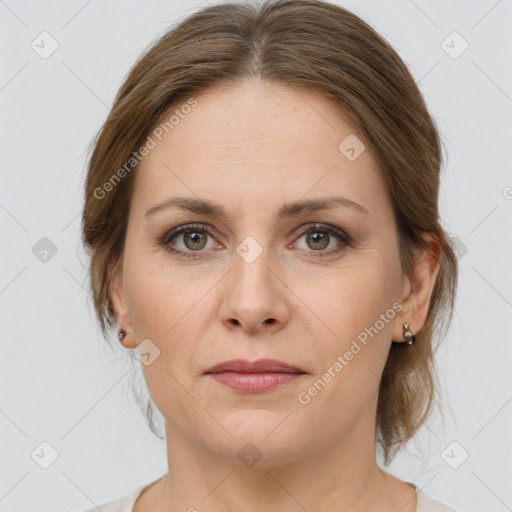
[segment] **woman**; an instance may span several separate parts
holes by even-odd
[[[441,161],[440,138],[415,82],[396,52],[368,25],[346,9],[318,0],[277,0],[261,4],[217,4],[193,14],[160,38],[134,66],[117,95],[109,116],[96,139],[89,164],[83,219],[83,240],[90,253],[90,276],[95,308],[106,339],[115,328],[124,347],[137,350],[150,396],[164,418],[169,473],[123,498],[99,507],[105,512],[273,510],[413,512],[454,511],[425,495],[412,482],[402,481],[379,467],[376,457],[380,452],[386,465],[427,419],[434,395],[434,332],[443,318],[451,318],[457,279],[457,262],[448,236],[440,225],[437,206]]]

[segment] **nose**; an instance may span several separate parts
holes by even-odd
[[[274,332],[284,328],[290,318],[290,307],[285,295],[287,287],[279,271],[279,266],[272,262],[269,250],[265,249],[254,261],[246,260],[237,253],[234,254],[234,266],[228,278],[224,280],[222,293],[224,294],[220,310],[221,321],[229,329],[240,328],[252,334],[260,332],[265,333]]]

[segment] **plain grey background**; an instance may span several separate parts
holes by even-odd
[[[206,1],[188,2],[149,0],[144,2],[0,0],[0,80],[1,156],[0,221],[1,225],[0,306],[2,335],[0,365],[0,511],[81,511],[130,493],[136,487],[156,479],[167,471],[165,444],[151,434],[132,397],[129,376],[134,359],[114,342],[115,352],[109,351],[100,335],[85,286],[86,258],[80,244],[80,221],[87,146],[105,119],[122,79],[147,45],[179,19],[206,5]],[[421,487],[424,492],[462,512],[512,510],[512,389],[510,376],[512,292],[511,252],[512,212],[512,175],[510,163],[512,96],[512,1],[337,0],[374,26],[396,49],[414,75],[442,134],[448,152],[443,174],[440,207],[445,229],[457,240],[461,274],[454,321],[436,357],[442,386],[444,420],[437,412],[389,468],[394,474]]]

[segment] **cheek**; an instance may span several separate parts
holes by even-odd
[[[187,380],[195,370],[194,359],[197,355],[197,345],[201,334],[197,331],[200,327],[199,321],[200,308],[197,302],[201,294],[192,286],[187,286],[173,279],[169,272],[162,271],[155,265],[156,270],[139,271],[128,272],[126,278],[126,289],[129,300],[133,324],[138,342],[147,339],[151,340],[157,348],[152,348],[158,355],[150,364],[141,366],[148,391],[157,408],[168,421],[179,422],[179,418],[190,418],[190,421],[204,421],[200,410],[185,389],[189,387]]]
[[[140,271],[132,274],[126,281],[126,289],[130,310],[131,318],[136,332],[139,336],[150,337],[159,337],[174,325],[173,318],[178,314],[177,307],[177,301],[172,299],[175,295],[175,288],[171,285],[153,275]]]
[[[378,267],[366,266],[364,270],[355,267],[343,270],[336,281],[331,281],[325,292],[323,302],[317,302],[315,307],[324,312],[319,315],[329,328],[329,335],[316,345],[314,355],[320,361],[316,368],[319,373],[307,384],[313,387],[300,390],[311,396],[311,407],[308,406],[303,410],[314,417],[317,410],[319,417],[332,416],[327,423],[333,426],[331,433],[334,437],[339,434],[339,429],[348,428],[364,409],[369,400],[375,399],[378,393],[380,377],[389,351],[393,321],[396,311],[392,306],[392,298],[386,289],[382,272]]]
[[[328,334],[316,343],[315,354],[319,362],[317,368],[320,380],[318,397],[315,407],[329,407],[329,403],[335,403],[346,411],[360,411],[366,402],[378,392],[379,378],[386,361],[390,345],[394,319],[397,313],[394,289],[397,285],[390,282],[396,278],[393,267],[376,254],[366,254],[367,258],[361,258],[362,263],[338,269],[320,287],[324,293],[311,294],[310,286],[305,284],[300,293],[310,298],[315,297],[315,303],[309,307],[324,321],[320,323],[315,316],[310,323],[316,322],[318,329]]]
[[[298,297],[306,297],[309,308],[318,315],[313,317],[311,322],[322,320],[320,328],[328,334],[330,338],[335,337],[340,343],[345,344],[372,326],[387,312],[389,317],[394,311],[391,306],[395,300],[394,286],[391,282],[393,270],[386,270],[382,258],[360,258],[363,262],[337,269],[325,277],[313,280],[309,279],[295,289]],[[389,322],[383,327],[379,321],[380,329],[385,330],[393,328]],[[338,345],[336,348],[343,348]]]
[[[154,253],[147,255],[141,253],[125,263],[126,268],[125,283],[132,321],[138,343],[148,338],[157,346],[160,353],[158,360],[159,365],[164,366],[174,375],[184,371],[188,372],[193,361],[207,316],[205,310],[208,301],[199,299],[207,292],[208,287],[199,276],[183,275],[170,268],[170,265],[161,263],[161,255]],[[148,378],[152,371],[148,368]]]
[[[176,281],[175,273],[170,265],[166,261],[161,249],[153,249],[146,251],[138,249],[136,245],[127,241],[127,247],[124,266],[126,292],[134,327],[140,336],[148,337],[161,335],[169,330],[185,312],[181,311],[185,308],[183,297],[188,288],[182,288]],[[144,245],[143,240],[138,245]]]

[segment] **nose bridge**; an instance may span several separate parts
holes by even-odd
[[[226,284],[225,294],[221,313],[223,321],[232,324],[242,324],[247,330],[256,331],[262,324],[275,323],[282,326],[288,316],[283,294],[283,285],[276,275],[274,258],[270,246],[269,238],[261,235],[256,240],[256,236],[247,236],[236,248],[233,257],[233,269],[230,280]]]
[[[274,277],[270,268],[272,257],[271,250],[265,238],[260,235],[257,240],[254,236],[247,236],[236,248],[234,260],[233,284],[238,292],[242,293],[248,297],[255,296],[261,294],[271,295],[274,291],[271,281]]]

